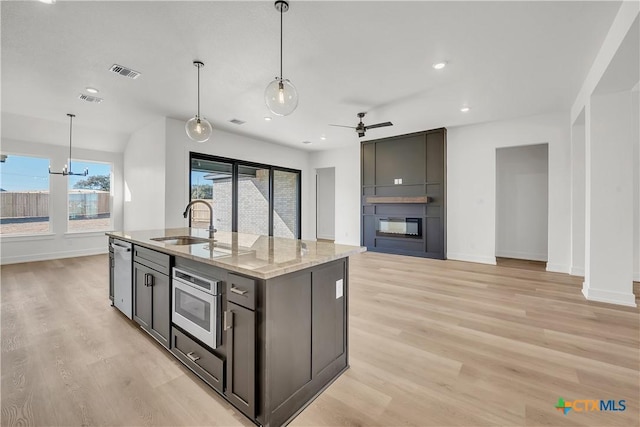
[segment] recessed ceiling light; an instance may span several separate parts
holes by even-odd
[[[56,0],[38,0],[41,2],[47,4],[55,4],[56,2]]]
[[[98,89],[91,87],[86,87],[86,91],[93,94],[97,94],[99,91]]]
[[[447,62],[445,61],[441,62],[435,63],[431,66],[435,69],[438,70],[445,68],[445,67],[447,64]]]
[[[323,140],[323,141],[327,139],[326,136],[321,136],[320,139]]]
[[[468,112],[471,108],[467,106],[464,106],[460,108],[460,111],[463,112]]]
[[[312,144],[312,142],[310,141],[302,141],[303,144]]]
[[[271,117],[265,116],[264,119],[266,121],[271,121],[272,119]]]

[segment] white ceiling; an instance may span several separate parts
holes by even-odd
[[[349,129],[329,127],[328,123],[356,125],[358,111],[368,111],[365,124],[391,120],[395,126],[368,131],[365,139],[569,109],[621,3],[606,1],[531,2],[325,1],[291,1],[291,10],[284,15],[284,76],[297,85],[300,101],[295,113],[266,122],[263,118],[269,114],[263,99],[264,88],[279,72],[279,16],[271,1],[198,1],[194,2],[124,1],[59,1],[53,6],[34,1],[1,2],[2,116],[28,123],[28,116],[56,123],[60,131],[60,145],[66,145],[67,111],[77,114],[74,127],[107,138],[74,138],[74,146],[122,152],[128,134],[164,116],[187,121],[196,111],[196,70],[191,61],[198,59],[206,63],[201,72],[202,113],[217,128],[303,149],[320,150],[358,143],[359,137]],[[98,87],[105,102],[91,105],[77,99],[86,86]],[[114,62],[143,73],[136,81],[107,72]],[[447,68],[436,72],[431,65],[441,60],[448,60]],[[228,123],[233,117],[247,122],[240,126]],[[464,103],[473,108],[466,114],[458,110]]]

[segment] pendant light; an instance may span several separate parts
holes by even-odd
[[[71,166],[72,160],[71,153],[72,155],[72,121],[75,116],[76,115],[68,113],[67,115],[70,119],[69,143],[69,163],[67,167],[66,163],[62,172],[51,172],[51,166],[49,166],[49,174],[61,175],[66,176],[70,175],[81,176],[88,176],[88,168],[85,168],[82,173],[76,173],[72,172]]]
[[[204,142],[208,140],[212,132],[212,126],[206,119],[200,116],[200,68],[204,67],[204,63],[200,61],[194,60],[193,64],[197,69],[198,80],[197,89],[197,113],[195,117],[190,119],[185,125],[185,129],[188,137],[194,141],[199,142]]]
[[[289,10],[289,3],[285,0],[279,0],[275,1],[275,9],[280,12],[280,76],[275,78],[267,87],[265,91],[265,101],[267,106],[272,113],[279,116],[285,116],[291,114],[296,108],[298,104],[298,94],[296,88],[289,80],[282,77],[283,49],[283,14]]]

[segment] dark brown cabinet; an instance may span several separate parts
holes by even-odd
[[[226,334],[227,358],[227,381],[225,394],[230,401],[247,416],[254,420],[256,413],[256,315],[255,311],[257,294],[256,289],[258,283],[253,279],[230,273],[227,280],[226,291],[228,301],[223,323]]]
[[[227,381],[225,394],[231,403],[253,420],[256,415],[256,395],[255,391],[256,377],[256,368],[255,364],[256,356],[256,332],[255,327],[256,321],[255,312],[239,305],[228,302],[225,321],[227,353]]]
[[[172,328],[171,332],[172,336],[171,352],[183,363],[212,387],[221,393],[223,392],[224,378],[224,362],[222,358],[215,354],[198,342],[176,328]]]
[[[171,316],[171,309],[170,305],[171,295],[170,278],[168,274],[170,270],[170,256],[143,248],[135,247],[134,252],[133,275],[133,319],[147,332],[159,341],[165,347],[170,348]]]
[[[441,259],[446,259],[446,129],[441,128],[417,133],[363,142],[361,152],[362,205],[361,242],[368,250]]]

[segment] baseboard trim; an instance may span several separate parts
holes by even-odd
[[[551,272],[562,273],[569,274],[570,270],[569,266],[568,265],[558,264],[547,263],[546,271]]]
[[[584,277],[585,274],[584,269],[585,268],[581,267],[572,266],[570,269],[570,275]]]
[[[450,260],[455,260],[469,262],[480,263],[485,264],[496,265],[496,261],[495,257],[483,256],[465,254],[448,252],[447,251],[446,258]]]
[[[496,257],[500,257],[507,258],[528,260],[535,261],[547,262],[548,258],[546,254],[539,254],[522,252],[514,251],[496,251]]]
[[[582,292],[587,300],[592,301],[614,304],[632,307],[637,307],[635,300],[636,298],[633,292],[627,293],[616,292],[591,288],[586,281],[583,284]]]
[[[33,254],[17,256],[4,257],[0,258],[0,265],[5,265],[18,263],[42,261],[66,258],[95,255],[104,254],[108,252],[108,246],[97,248],[70,251],[47,253]]]

